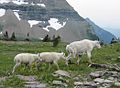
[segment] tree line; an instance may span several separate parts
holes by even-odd
[[[57,36],[53,35],[52,39],[48,36],[50,35],[46,35],[43,39],[42,41],[45,42],[52,42],[53,43],[53,47],[56,47],[59,43],[61,41],[61,37],[59,36],[55,37]],[[8,36],[8,32],[6,31],[7,32],[3,33],[2,40],[11,41],[17,41],[17,39],[14,31],[11,36],[11,37]],[[31,41],[29,37],[30,36],[28,32],[27,34],[27,38],[26,36],[25,41]]]

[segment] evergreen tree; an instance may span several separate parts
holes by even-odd
[[[53,47],[56,47],[59,43],[61,39],[61,37],[59,36],[55,38],[54,37],[53,43]]]
[[[46,35],[43,40],[43,42],[49,42],[50,40],[50,39],[49,35]]]
[[[8,34],[7,30],[3,35],[3,39],[5,40],[9,40]]]
[[[27,33],[27,38],[24,40],[29,41],[30,41],[29,37],[29,33]]]
[[[15,41],[16,41],[15,33],[13,32],[11,37],[10,40]]]

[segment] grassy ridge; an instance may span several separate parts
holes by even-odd
[[[16,54],[26,52],[31,53],[35,53],[47,51],[54,51],[58,52],[63,51],[65,52],[65,48],[66,44],[64,43],[59,44],[57,47],[52,47],[52,43],[34,42],[10,42],[0,41],[0,77],[5,76],[11,75],[9,74],[11,73],[13,66],[16,64],[13,61],[13,59]],[[100,49],[96,49],[96,47],[92,53],[92,61],[96,63],[99,63],[104,64],[102,63],[109,64],[120,64],[119,60],[118,62],[117,59],[117,57],[120,56],[120,43],[115,43],[117,44],[108,45],[104,46]],[[51,85],[51,83],[54,78],[51,73],[52,73],[56,70],[57,70],[56,66],[54,64],[52,65],[50,70],[48,70],[48,65],[46,64],[42,64],[41,63],[40,68],[39,72],[34,66],[34,63],[33,65],[33,70],[31,71],[28,69],[24,69],[24,66],[20,66],[16,71],[15,73],[17,74],[28,75],[36,75],[38,78],[38,80],[47,83],[49,85]],[[88,60],[85,54],[82,58],[79,66],[75,64],[74,64],[70,64],[68,67],[66,66],[64,61],[60,61],[59,63],[60,69],[68,71],[73,73],[74,74],[79,74],[84,76],[92,71],[99,70],[94,68],[89,68],[88,65]],[[12,83],[15,83],[15,79],[18,80],[13,76],[12,80],[5,82],[4,82],[6,86],[11,86]],[[69,86],[73,86],[72,84],[73,80],[71,78]],[[22,81],[19,81],[19,79],[17,85],[22,85]],[[76,63],[76,59],[72,60],[75,63]],[[15,84],[12,85],[15,86]]]

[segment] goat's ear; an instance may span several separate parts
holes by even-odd
[[[95,40],[93,41],[100,41],[99,38]]]
[[[100,41],[99,37],[97,40],[98,41]]]

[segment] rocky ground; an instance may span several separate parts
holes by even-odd
[[[73,80],[72,82],[74,86],[74,88],[111,88],[112,84],[113,85],[120,87],[120,67],[117,65],[113,65],[97,64],[93,64],[89,67],[93,67],[98,68],[98,66],[102,68],[106,68],[103,70],[104,69],[100,70],[97,71],[93,72],[92,72],[85,76],[84,77],[80,75],[74,75],[73,73],[62,70],[58,70],[53,73],[52,74],[52,75],[55,79],[51,82],[52,84],[51,88],[68,88],[68,86],[70,82],[71,78]],[[27,88],[47,88],[47,84],[37,81],[37,76],[30,76],[16,75],[19,79],[24,80],[24,87]],[[6,78],[10,78],[6,76],[7,77],[2,77],[1,76],[0,81],[4,81]],[[3,85],[0,86],[1,88]]]
[[[86,77],[82,77],[81,75],[76,75],[78,76],[73,77],[73,80],[74,88],[111,88],[112,85],[119,86],[120,88],[120,72],[116,71],[112,71],[111,69],[111,71],[108,69],[105,70],[92,72],[87,75]],[[54,79],[53,84],[57,86],[58,85],[64,85],[64,87],[67,87],[67,83],[65,80],[64,82],[59,80],[55,80]],[[65,72],[66,73],[68,74],[65,74],[64,73],[64,72],[64,70],[62,74],[62,71],[58,71],[59,73],[57,74],[62,75],[60,76],[58,77],[60,77],[64,74],[64,76],[65,76],[70,77],[71,77],[70,74],[70,73]]]

